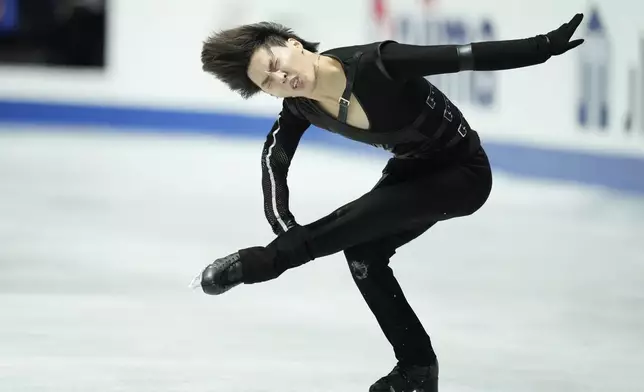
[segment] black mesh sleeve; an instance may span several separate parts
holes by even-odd
[[[298,145],[303,134],[310,125],[308,121],[296,115],[284,104],[283,108],[266,138],[261,158],[262,176],[262,185],[264,201],[264,209],[265,215],[274,233],[278,235],[286,231],[297,223],[289,208],[289,191],[287,181],[289,168]]]

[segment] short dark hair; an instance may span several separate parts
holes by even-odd
[[[247,72],[251,57],[259,47],[284,46],[289,38],[297,39],[307,51],[317,52],[319,43],[304,40],[297,35],[289,28],[274,22],[260,22],[253,24],[248,24],[214,33],[204,42],[201,54],[202,68],[205,72],[212,74],[218,79],[227,84],[230,89],[238,93],[246,100],[262,90],[248,78]]]

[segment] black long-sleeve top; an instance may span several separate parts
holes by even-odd
[[[455,149],[474,151],[480,147],[479,135],[472,130],[460,110],[437,88],[427,81],[426,76],[453,73],[465,70],[490,71],[518,68],[542,63],[550,59],[547,37],[540,35],[531,38],[503,41],[478,42],[467,45],[447,45],[427,46],[403,44],[392,41],[375,42],[370,44],[336,48],[321,53],[341,61],[347,73],[350,67],[357,67],[352,91],[367,115],[370,125],[368,130],[354,128],[328,115],[313,100],[297,97],[284,99],[282,109],[267,137],[262,154],[262,183],[265,215],[275,234],[281,234],[297,223],[289,208],[288,170],[302,136],[311,124],[346,137],[386,149],[399,158],[434,157],[447,156]],[[358,62],[353,60],[356,52],[363,53]]]

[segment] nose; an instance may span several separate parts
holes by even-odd
[[[273,78],[278,82],[282,83],[286,83],[288,79],[287,77],[287,73],[283,71],[276,71],[272,73]]]

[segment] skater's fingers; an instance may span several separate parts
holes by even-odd
[[[577,13],[570,21],[568,24],[569,24],[569,26],[573,28],[573,30],[577,28],[580,24],[583,19],[584,16],[583,13]]]
[[[567,30],[570,38],[572,36],[580,24],[583,19],[583,14],[579,13],[578,12],[567,24]]]
[[[580,45],[584,42],[584,39],[579,39],[577,40],[571,41],[568,45],[568,50],[574,49],[575,48]]]

